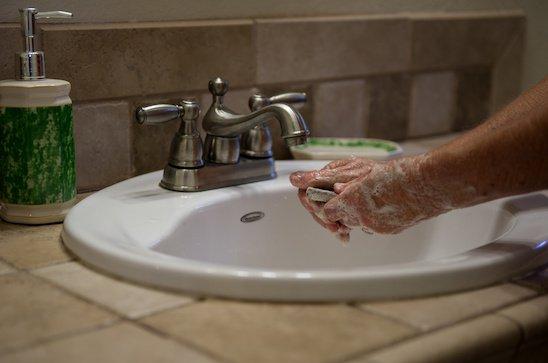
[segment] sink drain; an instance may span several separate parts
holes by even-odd
[[[240,218],[240,221],[244,223],[249,223],[257,221],[263,218],[265,215],[263,212],[259,211],[253,211],[255,212],[251,212],[244,215]]]

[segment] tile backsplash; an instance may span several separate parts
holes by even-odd
[[[135,175],[163,168],[172,136],[178,126],[175,121],[159,126],[140,126],[132,121],[133,110],[139,105],[160,102],[175,102],[186,96],[197,97],[204,113],[210,101],[207,91],[207,81],[218,75],[230,81],[231,89],[226,98],[226,105],[240,112],[246,112],[247,97],[256,89],[271,94],[287,91],[303,91],[309,94],[309,102],[301,110],[315,136],[372,137],[399,140],[463,130],[474,126],[518,94],[520,87],[525,18],[520,11],[483,12],[396,14],[298,18],[86,24],[45,24],[41,26],[41,38],[47,61],[47,77],[68,80],[72,85],[77,156],[78,187],[80,191],[95,190]],[[0,79],[14,78],[13,54],[21,47],[18,24],[0,24]],[[278,124],[272,123],[275,140],[274,151],[277,158],[289,158],[288,150],[279,138]]]

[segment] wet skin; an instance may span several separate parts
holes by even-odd
[[[291,183],[298,188],[300,201],[318,223],[344,240],[348,240],[351,227],[360,227],[368,233],[397,233],[424,220],[457,208],[465,207],[499,198],[548,188],[548,76],[479,126],[454,140],[423,155],[382,162],[359,158],[353,158],[334,161],[319,170],[294,172],[290,177]],[[333,190],[339,195],[324,204],[309,201],[304,192],[309,186]]]

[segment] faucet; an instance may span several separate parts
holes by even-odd
[[[257,126],[256,126],[242,135],[241,138],[241,154],[250,157],[268,157],[272,156],[272,136],[269,128],[266,122]],[[307,101],[306,93],[285,93],[268,98],[260,94],[255,94],[250,97],[248,104],[251,111],[256,111],[272,104],[277,103],[293,104],[302,105]]]
[[[276,178],[276,174],[270,146],[272,142],[264,138],[264,133],[252,133],[259,128],[266,128],[265,123],[270,117],[279,120],[283,138],[289,146],[302,144],[306,142],[309,132],[306,123],[298,111],[279,101],[296,102],[303,102],[307,99],[305,94],[286,94],[268,98],[260,94],[253,95],[249,101],[252,112],[245,115],[236,114],[223,104],[223,97],[228,90],[228,82],[218,77],[209,82],[209,89],[214,100],[205,115],[202,122],[206,136],[204,144],[195,126],[200,113],[200,107],[196,99],[183,99],[180,104],[160,104],[136,108],[135,117],[139,124],[153,125],[180,118],[182,123],[172,140],[169,158],[159,186],[170,190],[186,192],[206,190]],[[240,153],[240,137],[244,138],[244,150]],[[254,148],[260,151],[253,153]]]
[[[251,96],[250,103],[254,102],[258,105],[262,100],[264,107],[259,107],[251,113],[244,115],[236,114],[224,105],[223,98],[228,90],[228,82],[218,77],[209,82],[209,90],[213,98],[213,102],[204,117],[202,124],[206,133],[205,151],[209,161],[220,163],[237,163],[240,155],[240,135],[244,134],[257,126],[262,126],[268,119],[273,118],[278,119],[281,129],[283,138],[289,147],[306,143],[309,132],[305,122],[300,113],[285,103],[275,103],[265,104],[269,101],[262,95]]]

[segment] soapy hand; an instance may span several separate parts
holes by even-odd
[[[306,196],[306,189],[309,187],[314,187],[326,189],[333,189],[333,186],[338,183],[346,183],[356,179],[369,173],[374,162],[368,159],[353,157],[352,158],[333,161],[320,170],[295,172],[291,174],[290,179],[291,183],[300,189],[298,194],[300,202],[318,223],[328,230],[336,235],[338,239],[345,241],[349,241],[350,228],[339,222],[334,221],[330,221],[325,217],[323,206],[326,204],[312,201]]]
[[[322,170],[307,172],[297,172],[291,175],[290,179],[293,185],[301,189],[313,186],[333,189],[339,195],[333,198],[319,209],[317,205],[313,211],[317,217],[321,214],[322,225],[332,231],[338,231],[343,227],[360,227],[367,233],[397,233],[425,219],[430,218],[452,209],[452,203],[444,192],[434,187],[421,172],[422,157],[414,157],[382,162],[376,162],[364,159],[351,159],[332,162]],[[301,196],[301,202],[309,204]]]
[[[332,222],[327,219],[324,213],[323,208],[325,203],[317,202],[310,200],[307,196],[305,190],[299,190],[298,195],[300,202],[311,215],[315,221],[332,233],[335,234],[338,239],[344,242],[349,241],[350,228],[338,222]]]
[[[334,183],[346,183],[368,174],[375,163],[370,159],[351,157],[352,158],[333,161],[320,170],[307,171],[301,171],[295,172],[290,175],[290,180],[292,184],[300,189],[306,190],[309,187],[313,187],[325,189],[333,189]]]

